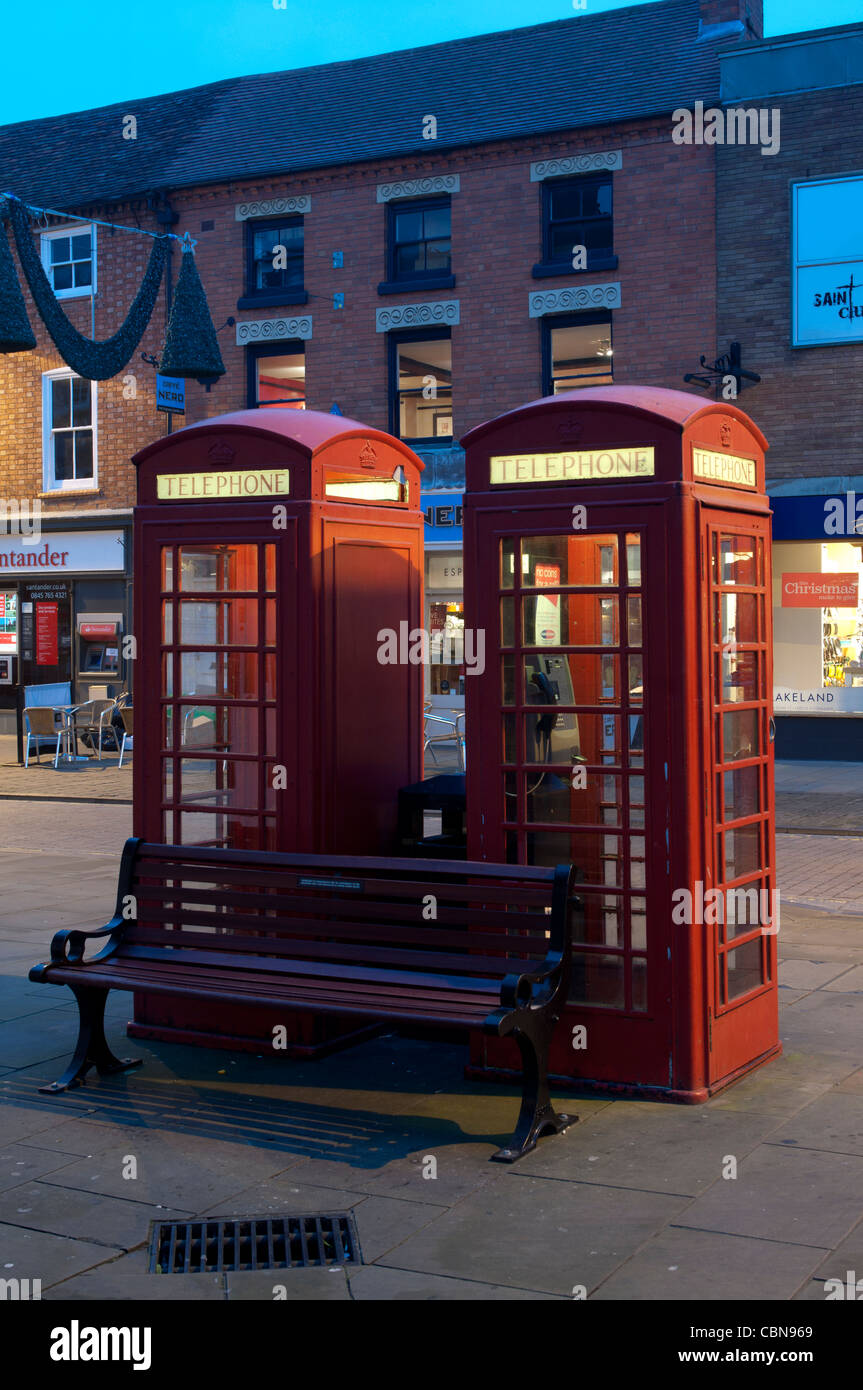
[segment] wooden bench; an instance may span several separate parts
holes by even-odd
[[[160,845],[129,839],[123,850],[115,915],[101,931],[62,930],[53,937],[50,962],[32,967],[30,980],[71,987],[79,1006],[80,1026],[75,1055],[61,1079],[39,1090],[54,1094],[80,1084],[93,1066],[104,1076],[140,1065],[140,1059],[117,1059],[108,1047],[102,1023],[108,990],[116,989],[440,1027],[478,1029],[497,1036],[512,1035],[520,1049],[523,1071],[522,1105],[513,1140],[493,1157],[509,1163],[534,1148],[541,1133],[562,1131],[577,1117],[555,1113],[549,1098],[547,1072],[549,1042],[568,990],[573,915],[582,905],[572,897],[572,867],[541,868],[466,862],[342,857]],[[86,959],[87,944],[101,938],[108,943]]]

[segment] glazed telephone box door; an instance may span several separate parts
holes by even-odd
[[[149,662],[145,676],[155,687],[145,694],[146,707],[159,711],[159,718],[140,722],[136,729],[139,757],[160,786],[160,796],[147,798],[149,822],[139,830],[146,838],[179,844],[222,847],[272,848],[290,837],[290,827],[282,823],[294,815],[294,765],[285,732],[290,726],[290,633],[294,625],[292,585],[278,582],[282,567],[286,576],[294,570],[295,525],[277,533],[264,521],[231,527],[232,540],[212,540],[212,527],[150,527],[145,539],[145,573],[159,576],[159,602],[145,607],[143,641],[148,652],[160,651],[159,662]]]
[[[701,507],[700,545],[705,579],[701,612],[702,642],[706,669],[704,710],[706,871],[712,880],[704,889],[704,925],[708,933],[708,1005],[711,1081],[731,1074],[745,1063],[751,1052],[751,1037],[758,1036],[775,1011],[778,904],[775,892],[775,859],[772,820],[767,809],[773,805],[772,694],[772,615],[766,588],[770,572],[770,536],[768,519]]]
[[[547,866],[572,861],[585,912],[576,929],[569,1008],[553,1043],[552,1069],[563,1070],[572,1065],[572,1027],[588,1019],[592,1047],[601,1051],[623,1027],[647,1079],[667,1077],[670,1053],[667,943],[661,930],[663,881],[653,882],[649,847],[665,839],[667,782],[662,773],[665,717],[662,675],[667,634],[663,602],[653,601],[651,623],[645,623],[646,592],[663,593],[665,579],[661,508],[616,506],[603,529],[561,532],[561,509],[535,510],[512,526],[499,512],[478,517],[480,554],[496,557],[496,583],[488,566],[478,618],[499,669],[481,690],[480,736],[485,750],[499,749],[499,770],[493,800],[483,805],[482,858]]]

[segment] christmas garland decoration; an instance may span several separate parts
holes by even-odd
[[[169,377],[192,377],[199,380],[212,381],[224,374],[225,370],[203,287],[197,269],[191,245],[184,242],[180,270],[172,300],[171,309],[159,371]]]
[[[31,350],[38,346],[29,321],[23,296],[14,266],[0,206],[0,352],[7,353]]]
[[[20,263],[40,315],[63,360],[81,377],[92,380],[105,380],[119,373],[132,357],[142,338],[151,318],[166,262],[169,236],[156,237],[141,286],[123,324],[115,334],[101,342],[87,338],[76,330],[62,310],[35,248],[25,207],[18,199],[7,195],[0,202],[0,224],[9,221],[13,230]],[[3,251],[0,247],[0,274],[5,268],[2,263]],[[7,338],[4,319],[0,337]],[[0,240],[6,242],[5,232]]]

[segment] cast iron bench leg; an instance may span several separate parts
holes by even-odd
[[[87,1073],[95,1066],[100,1075],[109,1075],[125,1071],[141,1065],[143,1059],[119,1059],[111,1051],[104,1035],[104,1012],[108,991],[84,986],[70,986],[77,1000],[79,1011],[79,1033],[74,1056],[69,1066],[59,1080],[38,1089],[42,1093],[53,1094],[62,1092],[82,1084]]]
[[[578,1120],[578,1116],[556,1112],[551,1104],[547,1076],[549,1045],[556,1018],[540,1017],[531,1020],[530,1032],[517,1028],[511,1034],[519,1046],[523,1071],[523,1089],[520,1116],[510,1144],[492,1154],[492,1161],[513,1163],[535,1148],[538,1140],[542,1134],[549,1131],[559,1133]]]

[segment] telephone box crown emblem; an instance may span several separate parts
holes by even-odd
[[[572,413],[561,418],[557,424],[557,435],[560,443],[578,443],[583,433],[584,427],[582,422]]]
[[[732,438],[732,428],[730,422],[724,420],[720,425],[719,433],[721,445],[726,448],[730,446]]]
[[[232,462],[236,455],[236,451],[223,440],[217,440],[208,451],[208,456],[215,464],[224,464]]]
[[[374,468],[377,462],[377,454],[373,445],[370,441],[366,441],[363,446],[360,452],[360,465],[369,469]]]

